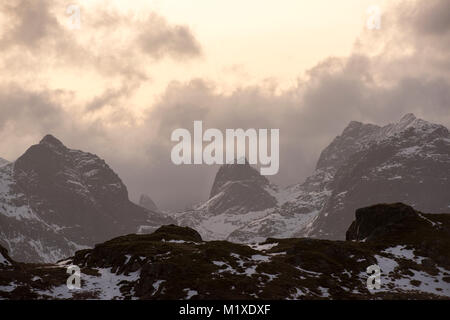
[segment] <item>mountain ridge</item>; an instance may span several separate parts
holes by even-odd
[[[275,201],[259,208],[242,203],[236,208],[225,207],[215,211],[210,210],[212,200],[217,201],[214,197],[188,211],[178,213],[174,216],[180,224],[196,228],[208,240],[228,240],[238,242],[260,241],[268,237],[315,237],[327,239],[344,239],[346,231],[352,220],[351,213],[358,208],[375,203],[403,201],[411,204],[418,209],[429,212],[444,212],[450,204],[450,200],[443,190],[450,190],[450,179],[442,176],[441,172],[450,172],[450,135],[446,127],[417,118],[412,114],[406,114],[397,122],[382,126],[351,121],[339,136],[334,139],[321,153],[317,163],[315,172],[303,182],[286,188],[280,188],[270,182],[247,186],[256,190],[262,187]],[[220,168],[216,176],[214,185],[219,178],[222,186],[227,183],[235,184],[236,177],[232,175],[227,176],[222,174],[236,165],[228,165]],[[219,198],[223,199],[236,198],[231,191],[228,195],[224,189]],[[213,186],[211,196],[218,193]]]

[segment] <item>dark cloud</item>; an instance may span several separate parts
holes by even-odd
[[[88,112],[94,112],[102,109],[108,106],[115,107],[120,107],[120,103],[124,103],[123,99],[130,97],[133,92],[139,87],[139,81],[134,83],[128,83],[123,85],[119,88],[115,89],[107,89],[101,94],[97,96],[87,103],[85,110]]]
[[[154,14],[149,16],[149,19],[145,22],[137,40],[141,49],[147,54],[156,59],[159,59],[165,56],[169,56],[175,58],[190,58],[202,55],[201,54],[201,47],[188,27],[179,25],[173,26],[169,25],[165,19]]]
[[[31,66],[35,72],[57,67],[72,70],[75,66],[76,72],[95,72],[105,77],[116,77],[128,80],[144,82],[150,78],[147,66],[151,62],[147,58],[156,60],[166,57],[174,58],[176,62],[201,56],[201,46],[187,26],[170,24],[166,19],[153,13],[148,15],[145,19],[136,20],[129,14],[119,12],[111,7],[103,4],[93,8],[87,9],[80,5],[81,17],[81,30],[70,30],[66,24],[70,18],[66,11],[68,3],[62,0],[58,1],[41,0],[37,1],[12,0],[5,3],[0,4],[0,17],[3,21],[3,30],[0,30],[0,46],[3,58],[7,59],[8,53],[13,55],[13,59],[23,61],[25,65],[15,64],[16,68],[15,72],[28,71]],[[121,34],[125,29],[129,31],[128,35]],[[26,51],[12,50],[24,47]]]
[[[47,92],[36,92],[25,90],[15,85],[6,85],[0,87],[0,104],[1,108],[0,127],[0,132],[7,125],[11,126],[13,130],[21,131],[25,134],[29,134],[32,131],[43,133],[63,124],[64,117],[63,112],[54,100],[52,95]],[[59,95],[56,92],[55,96]]]
[[[17,1],[10,1],[3,3],[0,7],[4,15],[7,19],[6,27],[0,40],[0,44],[3,48],[15,45],[17,45],[33,49],[40,45],[42,41],[48,37],[56,34],[56,32],[61,32],[61,29],[55,17],[50,14],[50,2],[45,0],[35,1],[19,0]]]
[[[431,35],[439,36],[448,35],[450,30],[450,1],[446,0],[430,0],[421,3],[421,7],[417,6],[412,21],[418,31],[426,34]]]

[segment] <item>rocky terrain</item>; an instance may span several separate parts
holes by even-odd
[[[180,225],[195,228],[207,240],[229,240],[235,242],[244,242],[261,241],[269,237],[308,237],[343,240],[346,232],[353,219],[355,209],[377,203],[387,203],[400,201],[411,205],[417,210],[436,213],[448,212],[450,207],[450,133],[446,127],[416,118],[413,114],[407,114],[398,122],[381,127],[376,125],[352,121],[342,133],[332,141],[330,145],[323,150],[317,163],[316,170],[305,182],[283,189],[272,184],[249,165],[225,165],[217,173],[209,200],[196,206],[193,210],[178,213],[173,216]]]
[[[163,224],[171,224],[173,220],[153,211],[141,207],[130,202],[127,189],[116,173],[98,156],[78,150],[69,149],[53,136],[47,135],[37,144],[32,146],[13,163],[4,162],[0,163],[0,244],[7,249],[15,260],[27,262],[54,262],[64,257],[71,255],[77,250],[88,247],[116,236],[141,231],[152,231]]]
[[[261,243],[245,245],[223,241],[203,241],[200,235],[193,229],[171,225],[161,227],[152,234],[142,235],[132,234],[116,238],[98,245],[91,249],[80,250],[72,257],[55,264],[27,264],[15,262],[9,258],[5,249],[0,249],[0,299],[450,299],[450,214],[425,214],[401,203],[377,205],[356,210],[356,219],[347,231],[347,241],[335,241],[300,238],[280,239],[270,238]],[[381,268],[381,289],[367,290],[367,267],[375,264]],[[70,264],[81,267],[81,289],[67,289],[66,282],[68,275],[66,269]]]

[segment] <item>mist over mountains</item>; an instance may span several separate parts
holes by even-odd
[[[382,127],[353,121],[322,151],[314,173],[303,182],[283,189],[272,183],[249,164],[227,164],[218,169],[208,200],[182,212],[161,213],[148,195],[142,195],[138,206],[129,200],[127,188],[116,173],[98,156],[81,151],[69,149],[55,137],[47,135],[37,144],[32,146],[13,163],[3,161],[0,167],[0,242],[15,260],[50,262],[69,256],[76,251],[124,234],[133,233],[150,233],[162,225],[176,224],[193,228],[206,240],[226,240],[246,243],[263,241],[267,238],[308,237],[343,240],[358,208],[379,203],[404,202],[423,212],[442,213],[449,211],[450,135],[448,129],[407,114],[397,122]]]

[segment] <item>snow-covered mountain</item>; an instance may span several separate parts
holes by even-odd
[[[55,137],[47,135],[37,145],[33,145],[20,157],[15,162],[0,166],[0,244],[10,251],[11,257],[18,261],[53,262],[67,256],[80,249],[122,234],[133,233],[144,229],[150,231],[173,220],[162,215],[145,209],[129,201],[127,188],[115,172],[98,156],[77,150],[72,150],[66,147]]]
[[[276,186],[270,184],[268,180],[246,162],[243,164],[227,164],[222,166],[217,173],[210,195],[209,200],[191,210],[174,214],[173,216],[181,225],[191,227],[200,232],[203,237],[207,239],[225,239],[234,231],[238,229],[242,226],[258,220],[267,216],[268,212],[277,205],[277,200],[274,196],[278,191]]]
[[[321,154],[314,173],[303,183],[282,189],[270,183],[249,165],[225,165],[218,171],[209,200],[185,212],[177,213],[175,217],[180,225],[189,226],[198,230],[205,239],[225,239],[236,242],[257,242],[270,237],[314,237],[334,239],[343,239],[357,208],[377,203],[401,201],[426,212],[447,212],[450,207],[450,134],[446,127],[415,118],[414,114],[407,114],[398,122],[381,127],[376,125],[352,121],[345,129]]]
[[[335,239],[343,239],[345,233],[353,218],[353,214],[356,209],[376,203],[387,203],[399,201],[408,204],[421,211],[440,213],[450,211],[450,133],[446,127],[419,119],[411,114],[406,114],[399,122],[382,127],[367,130],[367,125],[356,123],[351,124],[353,131],[368,130],[366,134],[357,137],[351,132],[345,132],[330,145],[329,150],[323,153],[319,161],[320,167],[333,166],[332,156],[340,150],[345,150],[345,140],[350,140],[347,144],[351,146],[358,146],[346,154],[346,160],[336,167],[336,171],[330,188],[332,193],[319,214],[309,235],[322,238]],[[296,235],[302,235],[301,231]]]

